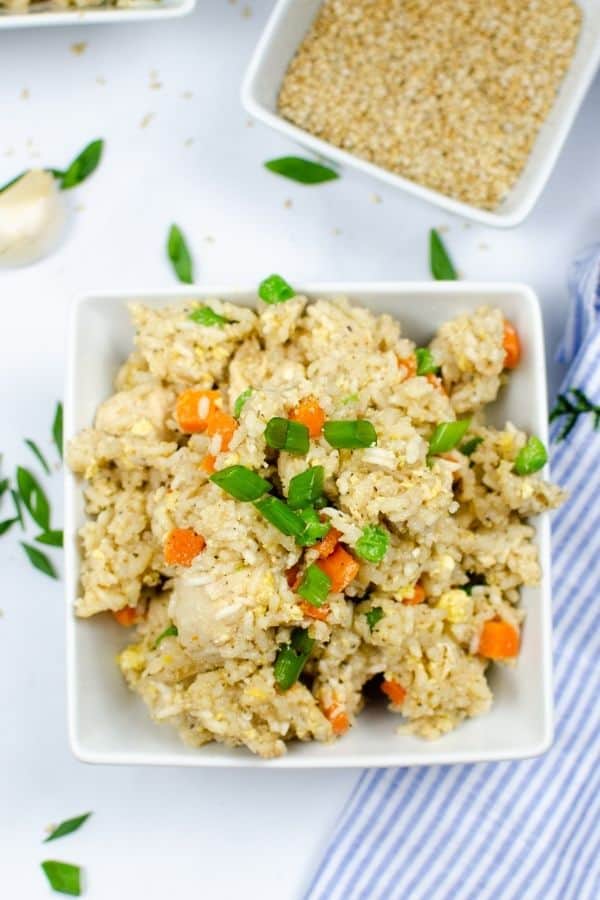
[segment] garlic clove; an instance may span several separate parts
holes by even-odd
[[[62,194],[54,177],[48,172],[39,169],[28,171],[24,176],[0,194],[0,266],[22,266],[30,264],[48,255],[58,243],[64,233],[66,221],[66,205]]]

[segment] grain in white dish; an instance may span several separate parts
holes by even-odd
[[[400,686],[405,698],[389,707],[405,728],[430,739],[487,710],[493,699],[486,675],[489,662],[478,650],[485,624],[499,619],[517,632],[521,629],[520,587],[538,583],[540,572],[529,517],[561,503],[563,492],[537,475],[517,476],[513,462],[528,437],[510,422],[502,430],[486,425],[483,401],[492,403],[506,378],[503,317],[500,311],[484,307],[441,326],[429,345],[441,370],[441,380],[413,374],[414,344],[389,315],[377,315],[340,297],[330,302],[296,297],[278,306],[257,305],[257,312],[216,299],[207,304],[230,322],[209,329],[189,320],[196,303],[154,309],[134,304],[135,348],[116,378],[116,393],[98,409],[94,424],[69,445],[69,465],[83,478],[88,519],[81,531],[82,567],[77,613],[84,618],[109,611],[137,619],[135,640],[120,654],[120,667],[130,687],[143,698],[156,722],[172,724],[188,744],[199,745],[215,740],[269,757],[280,755],[291,740],[328,741],[355,721],[365,702],[364,686],[374,678]],[[358,562],[355,575],[342,591],[329,592],[322,621],[299,599],[290,569],[319,561],[319,545],[303,548],[268,522],[252,504],[238,501],[209,480],[205,458],[214,452],[214,435],[183,432],[177,413],[178,397],[188,390],[216,390],[215,403],[226,418],[240,393],[251,388],[229,442],[215,453],[215,470],[242,464],[268,479],[285,499],[291,479],[309,466],[324,466],[326,504],[321,513],[339,533],[339,545]],[[311,440],[306,456],[267,448],[264,432],[270,417],[283,417],[308,396],[316,397],[328,420],[369,420],[377,431],[377,446],[360,450],[334,449],[322,435]],[[456,450],[430,459],[429,440],[436,424],[457,419],[457,408],[473,417],[469,433],[482,439],[470,457]],[[297,627],[316,641],[300,678],[287,690],[279,690],[273,664]],[[357,555],[364,527],[376,524],[389,534],[389,547],[381,562],[368,562]],[[166,560],[166,547],[175,528],[204,540],[187,565]],[[375,624],[369,619],[374,609],[383,613]]]
[[[279,114],[317,137],[399,175],[481,209],[495,209],[515,183],[527,161],[540,128],[551,111],[559,86],[573,58],[581,25],[581,9],[569,0],[325,0],[285,74],[278,100]]]

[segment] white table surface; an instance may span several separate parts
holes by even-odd
[[[446,238],[460,271],[470,279],[520,280],[533,285],[543,303],[548,351],[554,350],[564,322],[566,268],[574,252],[600,235],[600,79],[595,81],[541,202],[524,226],[507,232],[471,227],[426,205],[348,173],[335,184],[306,189],[264,171],[262,162],[294,148],[261,126],[250,126],[238,98],[242,74],[272,1],[197,0],[200,8],[189,18],[158,24],[0,31],[0,184],[31,164],[62,166],[92,138],[106,138],[106,156],[96,176],[71,195],[74,222],[68,239],[55,255],[32,268],[0,273],[0,387],[2,422],[0,449],[7,470],[29,457],[21,438],[32,437],[49,450],[49,427],[54,405],[62,390],[66,311],[71,297],[93,289],[165,287],[176,284],[163,250],[170,221],[178,221],[194,250],[198,282],[255,283],[275,269],[293,280],[427,279],[426,237],[430,226],[448,226]],[[356,779],[357,772],[255,772],[86,767],[72,759],[65,736],[63,609],[61,588],[25,563],[15,532],[0,539],[0,706],[4,715],[0,738],[0,894],[12,900],[36,900],[50,895],[38,863],[49,856],[84,865],[88,900],[181,898],[288,900],[299,897],[337,813]],[[95,815],[79,833],[45,848],[39,843],[47,824],[90,809]],[[60,473],[53,477],[56,519],[60,523]],[[549,375],[553,388],[561,375],[551,363]],[[73,53],[72,44],[86,41],[84,53]],[[149,113],[154,116],[144,129],[139,125]]]

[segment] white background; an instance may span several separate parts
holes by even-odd
[[[87,290],[163,288],[175,283],[163,250],[170,221],[178,221],[194,250],[197,282],[255,283],[275,269],[293,280],[428,279],[426,241],[429,227],[447,225],[446,239],[460,272],[469,279],[521,280],[534,286],[543,304],[549,354],[553,353],[565,319],[567,265],[575,252],[600,236],[600,79],[595,81],[541,202],[524,226],[506,233],[473,226],[348,172],[336,183],[307,189],[264,171],[262,162],[294,148],[259,125],[251,127],[237,97],[243,72],[272,2],[257,0],[244,10],[243,0],[198,0],[199,8],[190,18],[162,23],[0,32],[0,184],[32,164],[62,167],[92,138],[104,137],[107,151],[101,167],[91,181],[71,194],[72,226],[67,241],[53,257],[29,269],[0,273],[0,392],[4,470],[32,462],[21,439],[33,437],[51,454],[48,427],[62,388],[66,314],[70,298]],[[243,897],[283,900],[299,898],[337,814],[356,779],[357,772],[271,772],[94,768],[75,762],[67,746],[65,730],[63,612],[61,588],[26,564],[15,531],[0,540],[0,709],[0,894],[12,900],[49,897],[39,861],[52,856],[85,866],[88,900]],[[95,815],[78,834],[44,848],[40,842],[46,825],[88,809]],[[60,472],[53,476],[55,522],[60,525]],[[561,375],[551,362],[549,375],[553,390]],[[86,41],[85,51],[77,56],[70,45]],[[6,499],[0,518],[10,515]]]

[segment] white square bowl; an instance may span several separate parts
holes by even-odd
[[[278,0],[249,64],[242,87],[242,103],[251,116],[274,128],[319,156],[327,158],[336,166],[349,166],[449,211],[482,224],[498,227],[513,227],[522,222],[536,203],[552,171],[568,133],[600,62],[600,2],[596,0],[577,0],[583,11],[582,28],[575,56],[562,84],[555,103],[539,134],[527,163],[517,182],[500,205],[493,211],[484,210],[454,199],[400,176],[316,137],[282,117],[277,110],[277,99],[280,87],[289,64],[315,17],[323,0]]]
[[[543,753],[552,741],[550,538],[547,514],[534,522],[543,577],[540,586],[522,590],[522,603],[527,615],[522,638],[522,649],[515,668],[492,667],[494,702],[490,713],[467,721],[435,743],[394,733],[401,719],[387,712],[384,706],[364,709],[350,733],[332,745],[293,742],[284,757],[266,762],[242,748],[233,749],[214,743],[195,750],[182,744],[173,728],[153,723],[141,699],[127,688],[114,659],[129,640],[120,626],[105,616],[80,621],[72,612],[78,589],[79,554],[76,534],[84,520],[81,484],[67,471],[65,502],[68,716],[71,748],[77,757],[86,762],[199,766],[307,767],[403,766],[523,758]],[[507,419],[548,441],[543,331],[537,297],[523,285],[442,282],[426,283],[311,284],[297,287],[299,292],[325,298],[343,294],[377,312],[387,312],[401,319],[404,332],[420,343],[428,342],[436,328],[447,319],[485,303],[498,306],[517,328],[523,345],[523,360],[491,411],[490,421],[503,425]],[[113,392],[113,380],[118,368],[132,350],[133,332],[126,305],[133,299],[155,306],[197,298],[222,297],[244,305],[255,305],[256,291],[215,286],[182,288],[167,292],[116,293],[86,296],[74,304],[70,325],[65,403],[65,440],[71,439],[80,429],[91,425],[97,406]]]
[[[196,5],[196,0],[145,0],[140,0],[128,8],[104,7],[89,7],[78,9],[56,9],[28,10],[18,14],[0,10],[0,30],[27,27],[118,23],[179,17],[190,13]]]

